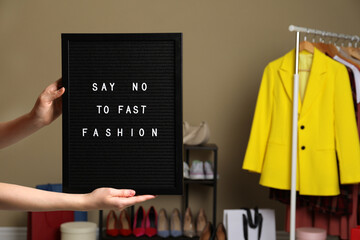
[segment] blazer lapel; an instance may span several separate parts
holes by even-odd
[[[326,56],[314,47],[314,53],[313,60],[309,77],[307,84],[303,103],[302,103],[299,95],[298,100],[298,112],[300,116],[305,114],[310,108],[312,104],[316,98],[322,90],[322,87],[325,82],[326,68],[327,70],[326,60],[327,56]],[[295,50],[292,50],[284,56],[279,72],[282,84],[291,102],[293,99],[293,78],[295,70]]]
[[[283,61],[279,70],[279,74],[281,79],[282,84],[289,99],[292,103],[293,97],[293,86],[295,67],[295,50],[292,50],[283,57]],[[298,113],[300,113],[302,106],[300,96],[298,96]]]
[[[306,88],[305,93],[303,104],[301,111],[301,115],[303,115],[310,110],[312,104],[316,99],[318,95],[322,92],[322,90],[324,83],[325,83],[327,66],[326,61],[327,56],[326,56],[314,47],[314,55],[309,77]]]

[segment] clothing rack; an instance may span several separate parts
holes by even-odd
[[[289,27],[289,31],[294,32],[292,31],[307,33],[305,34],[319,35],[323,37],[330,37],[338,39],[344,39],[346,40],[360,42],[360,37],[357,35],[350,35],[325,31],[314,29],[302,27],[294,26],[295,25],[290,25]]]
[[[292,136],[292,152],[291,179],[291,187],[290,222],[290,240],[295,240],[296,213],[296,201],[297,161],[297,139],[298,133],[297,129],[298,121],[298,111],[299,77],[299,50],[300,32],[307,34],[320,35],[323,37],[331,37],[339,39],[344,39],[350,41],[356,41],[356,45],[360,41],[360,37],[356,35],[349,35],[341,34],[319,30],[291,25],[289,27],[289,31],[296,32],[296,52],[294,81],[293,94],[293,113]]]

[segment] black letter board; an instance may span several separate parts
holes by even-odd
[[[163,34],[62,34],[62,68],[63,84],[66,89],[63,99],[63,187],[65,192],[78,193],[89,192],[99,187],[112,187],[122,189],[134,189],[139,194],[182,194],[182,33],[165,33]]]

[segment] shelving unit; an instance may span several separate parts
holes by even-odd
[[[208,186],[213,187],[213,218],[212,222],[216,227],[216,221],[217,189],[217,164],[218,148],[216,144],[207,144],[203,145],[194,146],[188,145],[184,145],[185,156],[185,160],[189,166],[190,158],[190,151],[194,150],[209,151],[213,151],[213,163],[214,177],[213,179],[197,180],[188,179],[184,179],[184,190],[185,188],[183,200],[184,198],[184,204],[183,213],[184,213],[189,204],[189,185],[195,184],[199,184]]]
[[[183,208],[183,214],[188,206],[189,202],[189,185],[198,184],[213,187],[213,221],[212,219],[213,225],[216,225],[216,205],[217,183],[217,160],[218,148],[216,144],[205,144],[207,145],[194,146],[184,145],[185,156],[185,160],[189,165],[190,159],[190,150],[196,150],[213,151],[214,177],[213,179],[200,180],[184,179],[184,185]],[[117,239],[134,240],[144,240],[148,239],[159,240],[165,239],[157,236],[153,237],[141,236],[143,237],[127,236],[129,237],[120,236],[114,237],[106,235],[106,232],[102,230],[103,228],[103,212],[101,209],[99,212],[99,240],[113,240]],[[199,237],[190,238],[183,236],[181,237],[175,237],[177,238],[172,237],[164,238],[171,240],[198,240]],[[133,205],[130,210],[131,223],[134,219],[134,209]]]

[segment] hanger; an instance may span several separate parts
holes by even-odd
[[[305,50],[306,51],[312,54],[314,53],[314,47],[312,43],[307,41],[306,34],[304,37],[304,41],[300,42],[299,47],[299,52],[301,52]],[[299,69],[299,72],[310,72],[310,69]]]
[[[338,50],[336,46],[332,44],[328,44],[320,42],[318,43],[314,43],[314,46],[319,50],[325,54],[333,58],[335,55],[339,55]]]
[[[299,45],[299,52],[300,52],[304,50],[312,54],[314,53],[314,45],[312,43],[305,40],[306,41],[302,41]]]
[[[349,54],[352,57],[358,60],[360,60],[360,49],[352,47],[348,46],[350,47],[342,47],[342,50]]]

